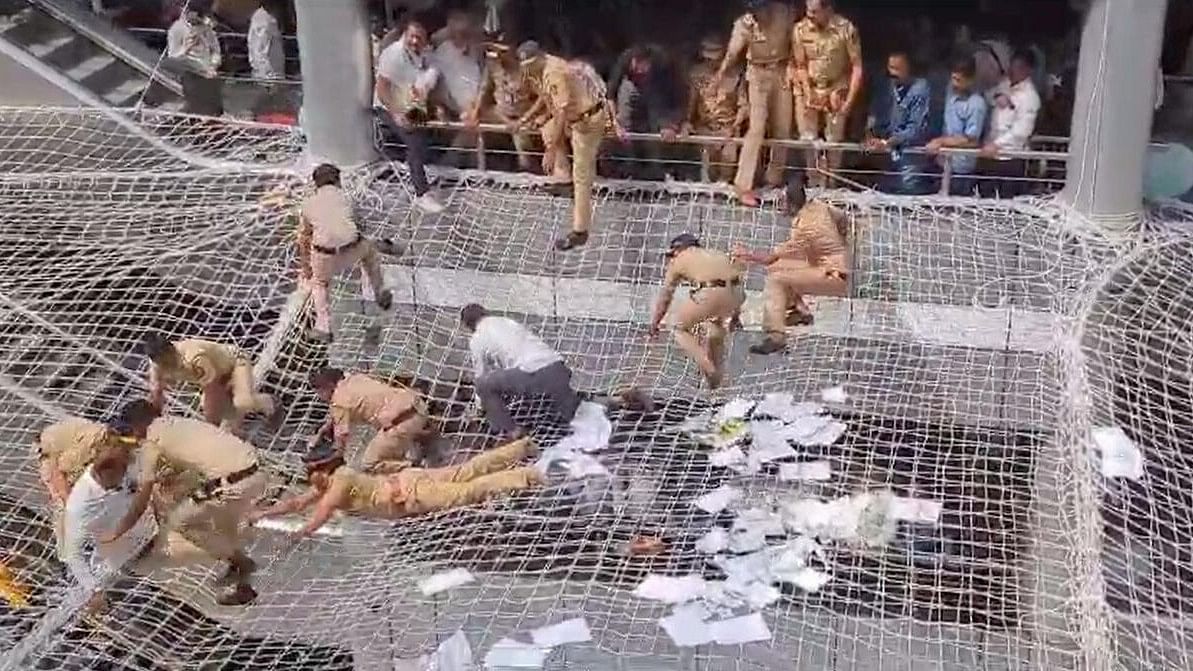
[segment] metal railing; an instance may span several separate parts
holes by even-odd
[[[435,149],[471,156],[478,170],[488,170],[488,155],[517,155],[514,150],[493,148],[485,140],[486,135],[513,136],[511,128],[496,124],[467,125],[456,122],[433,121],[424,125],[430,130],[450,133],[455,136],[475,139],[475,143],[434,144]],[[1068,157],[1067,152],[1025,150],[1001,152],[994,158],[1022,160],[1026,170],[1023,176],[966,174],[965,178],[1021,182],[1041,185],[1048,189],[1063,184],[1065,163]],[[766,139],[763,146],[818,153],[840,152],[847,155],[880,158],[888,152],[871,152],[858,143],[797,140]],[[672,141],[665,141],[658,133],[627,133],[627,143],[651,143],[658,147],[689,147],[696,148],[721,147],[727,144],[742,145],[745,138],[695,135],[679,135]],[[615,152],[603,158],[615,162],[660,164],[673,167],[690,166],[699,168],[699,179],[709,182],[713,167],[736,167],[713,162],[705,151],[696,161],[681,158],[645,159],[619,155]],[[940,180],[939,194],[948,194],[955,178],[951,161],[941,160],[938,171],[922,171],[909,174],[925,180]],[[938,156],[945,158],[952,156],[981,156],[979,149],[943,148],[934,154],[921,147],[911,147],[901,150],[904,155],[920,156],[926,164]],[[844,167],[833,171],[838,175],[856,175],[864,178],[905,176],[909,173]],[[540,160],[543,155],[543,151],[529,151],[524,154]],[[520,135],[537,136],[534,131],[524,131]],[[816,170],[805,166],[791,166],[795,169]],[[1059,169],[1050,171],[1046,167]]]

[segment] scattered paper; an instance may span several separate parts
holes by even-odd
[[[457,630],[453,635],[441,643],[433,655],[428,666],[428,671],[470,671],[473,667],[473,653],[470,643],[462,630]]]
[[[709,623],[710,630],[716,643],[724,645],[731,645],[770,640],[771,633],[760,613],[754,613],[745,616]]]
[[[831,464],[826,461],[813,461],[815,462],[787,463],[779,465],[779,476],[781,481],[825,481],[831,479]]]
[[[673,614],[659,619],[659,624],[677,646],[684,647],[703,645],[713,641],[713,635],[710,627],[705,621],[710,615],[700,604],[689,604],[677,608]]]
[[[778,419],[785,419],[786,414],[790,412],[794,405],[794,398],[792,394],[788,393],[768,393],[763,399],[755,408],[754,412],[755,416],[772,417]]]
[[[466,569],[458,568],[433,575],[420,581],[419,585],[423,596],[430,596],[474,581],[475,577]]]
[[[797,443],[807,446],[825,446],[833,444],[846,430],[846,425],[835,420],[830,416],[811,415],[797,418],[789,427],[789,437]]]
[[[892,497],[890,504],[889,513],[893,519],[922,524],[934,524],[938,522],[943,509],[943,504],[938,501],[917,499],[905,497]]]
[[[712,466],[725,468],[746,463],[746,455],[740,446],[732,446],[727,448],[718,450],[709,455],[710,462]]]
[[[1137,482],[1144,476],[1144,461],[1142,453],[1136,445],[1120,427],[1097,427],[1092,432],[1094,441],[1101,453],[1101,473],[1106,478],[1127,478]]]
[[[541,648],[535,645],[518,641],[508,638],[503,638],[496,643],[485,656],[484,663],[487,668],[542,668],[550,650]]]
[[[701,496],[694,500],[693,504],[698,508],[712,514],[717,514],[742,497],[742,493],[736,488],[726,485],[722,486]]]
[[[734,521],[732,531],[757,530],[765,536],[780,536],[786,534],[782,519],[779,515],[770,510],[758,508],[751,508],[740,512]]]
[[[838,385],[833,387],[822,390],[821,395],[822,399],[825,403],[836,404],[844,404],[848,399],[848,395],[843,386]]]
[[[755,406],[757,402],[740,398],[735,398],[724,405],[717,413],[714,418],[714,423],[718,425],[733,420],[740,420],[746,418]]]
[[[654,600],[672,604],[679,604],[691,601],[702,595],[705,590],[705,581],[700,575],[694,574],[678,577],[650,574],[644,580],[634,591],[635,595],[641,598]]]
[[[719,527],[715,527],[698,540],[695,546],[697,551],[706,554],[715,554],[728,549],[730,540],[729,533],[724,529]]]
[[[760,463],[764,463],[797,456],[796,452],[790,445],[788,441],[792,431],[781,421],[766,420],[750,422],[750,430],[752,438],[750,450],[750,457]]]
[[[806,592],[813,593],[817,592],[821,589],[831,580],[829,575],[820,571],[810,568],[805,567],[783,577],[783,582],[788,582],[795,585]]]
[[[757,581],[768,583],[773,582],[773,575],[771,569],[772,558],[770,551],[762,551],[738,556],[716,556],[710,562],[726,574],[726,582],[735,585],[742,585]],[[710,590],[713,583],[709,583],[706,587],[706,592]]]
[[[566,644],[586,642],[592,640],[591,633],[585,619],[581,617],[568,620],[536,629],[531,632],[532,641],[539,647],[548,648]]]
[[[598,459],[587,453],[568,449],[559,445],[556,445],[544,451],[542,455],[535,465],[539,472],[546,474],[553,465],[561,464],[566,468],[569,478],[576,479],[582,479],[590,477],[607,477],[611,474]]]
[[[607,415],[605,406],[597,403],[585,401],[581,403],[570,424],[572,431],[570,435],[561,440],[559,444],[586,452],[592,452],[602,450],[606,448],[612,435],[612,424]]]
[[[735,553],[746,553],[756,551],[766,547],[766,535],[757,529],[738,529],[731,532],[729,543],[729,550]]]
[[[256,522],[254,526],[257,528],[283,532],[293,532],[297,531],[305,526],[307,522],[305,519],[293,518],[264,518]],[[343,536],[343,529],[333,524],[329,524],[321,527],[313,533],[318,536],[339,537]]]
[[[730,586],[731,589],[741,595],[752,608],[759,609],[764,608],[778,601],[781,596],[781,592],[776,588],[766,583],[756,581],[740,586]]]
[[[714,614],[721,617],[726,617],[732,615],[734,611],[744,606],[745,602],[742,598],[730,585],[738,585],[743,583],[735,581],[710,581],[706,583],[704,592],[701,596],[701,603]]]

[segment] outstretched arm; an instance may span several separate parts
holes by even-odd
[[[673,262],[668,268],[663,287],[656,302],[653,313],[650,328],[651,335],[657,334],[661,324],[669,309],[676,289],[681,278],[675,270]]]
[[[161,372],[157,364],[152,364],[150,369],[149,378],[149,401],[160,409],[164,407],[164,402],[165,394],[168,389],[168,384],[164,376]]]
[[[49,493],[52,499],[59,505],[63,505],[69,493],[69,487],[63,474],[52,459],[48,458],[43,458],[39,464],[39,474],[42,481]]]
[[[299,539],[312,535],[329,521],[336,511],[342,507],[346,492],[344,487],[337,483],[333,483],[331,487],[319,499],[315,510],[308,522],[294,534]]]
[[[279,500],[271,506],[251,512],[247,517],[248,522],[252,523],[261,519],[289,514],[303,511],[316,503],[320,498],[319,492],[313,488],[298,495]]]

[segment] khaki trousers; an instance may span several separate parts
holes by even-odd
[[[822,108],[809,106],[805,96],[797,94],[795,98],[795,115],[800,139],[810,141],[820,139],[830,142],[842,142],[845,138],[848,122],[848,116],[841,112],[831,112]],[[825,173],[838,171],[842,164],[842,151],[827,151],[823,153],[813,149],[806,152],[806,166],[811,172],[809,181],[814,185],[826,185]],[[848,81],[834,84],[816,93],[817,99],[830,101],[830,109],[839,109],[838,105],[843,105],[848,93]]]
[[[379,494],[380,500],[393,504],[388,506],[396,516],[415,515],[446,510],[480,503],[495,496],[527,489],[541,482],[543,477],[534,468],[514,466],[529,454],[530,439],[522,439],[485,452],[457,466],[429,469],[409,468],[387,478]]]
[[[591,224],[593,213],[593,189],[597,170],[597,157],[608,122],[607,113],[604,109],[583,120],[573,123],[570,128],[573,153],[572,178],[574,190],[574,209],[572,230],[576,232],[587,232]]]
[[[380,472],[394,470],[408,465],[413,456],[413,452],[419,439],[427,429],[427,418],[420,412],[394,426],[378,431],[365,447],[360,464],[361,471]],[[400,464],[389,464],[385,462],[399,462]]]
[[[721,145],[705,145],[701,147],[702,164],[708,168],[708,180],[713,181],[732,181],[739,151],[738,145],[731,142]],[[727,129],[722,127],[701,126],[692,130],[698,135],[723,136]]]
[[[183,500],[170,516],[165,526],[167,530],[176,532],[198,548],[216,559],[229,561],[242,556],[244,543],[240,530],[241,521],[253,507],[255,501],[264,495],[267,487],[267,476],[262,470],[247,478],[226,488],[215,498],[201,502],[189,497]]]
[[[735,181],[735,185],[739,192],[751,191],[754,187],[755,177],[764,139],[769,135],[775,139],[789,139],[792,125],[792,97],[790,84],[782,63],[771,66],[748,66],[746,73],[748,90],[749,120],[742,148]],[[771,148],[770,161],[766,173],[766,182],[772,185],[782,184],[788,151],[784,148]]]
[[[847,292],[847,280],[827,273],[838,266],[814,266],[801,259],[781,259],[768,266],[764,292],[763,325],[769,339],[782,343],[786,338],[786,318],[788,309],[793,306],[805,312],[807,308],[803,301],[803,295],[836,296],[845,296]]]
[[[674,320],[674,337],[677,344],[697,365],[706,376],[719,375],[723,361],[725,339],[727,335],[727,321],[739,310],[745,299],[744,289],[740,283],[735,287],[701,289],[691,293],[690,300],[681,305]],[[706,342],[702,344],[695,330],[701,324],[705,325]]]
[[[313,250],[311,254],[311,293],[315,314],[315,329],[323,333],[331,333],[331,314],[329,292],[330,283],[333,277],[354,267],[360,266],[362,285],[371,287],[375,296],[385,289],[381,269],[379,255],[373,242],[363,238],[361,241],[348,250],[332,255]]]
[[[218,380],[202,389],[202,405],[205,419],[213,425],[223,423],[226,429],[235,432],[239,427],[245,416],[257,412],[268,415],[274,412],[274,401],[269,395],[257,393],[254,389],[253,368],[249,361],[238,360],[230,377]]]

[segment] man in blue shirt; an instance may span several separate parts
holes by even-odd
[[[929,113],[931,99],[929,86],[925,79],[913,76],[910,58],[906,52],[894,51],[888,57],[887,66],[889,81],[876,96],[865,145],[869,151],[889,152],[891,168],[895,174],[884,179],[880,187],[884,191],[906,194],[924,194],[931,188],[925,174],[925,163],[921,155],[905,153],[904,149],[923,146],[930,136]]]
[[[925,148],[929,153],[936,154],[941,148],[955,148],[976,149],[980,148],[988,114],[988,106],[984,96],[976,91],[975,82],[976,69],[973,57],[966,57],[953,65],[950,80],[950,90],[945,103],[943,123],[943,135],[930,141]],[[963,155],[939,156],[937,160],[943,166],[946,160],[951,167],[952,174],[949,191],[953,195],[972,195],[976,185],[973,176],[976,170],[978,157],[972,153]]]

